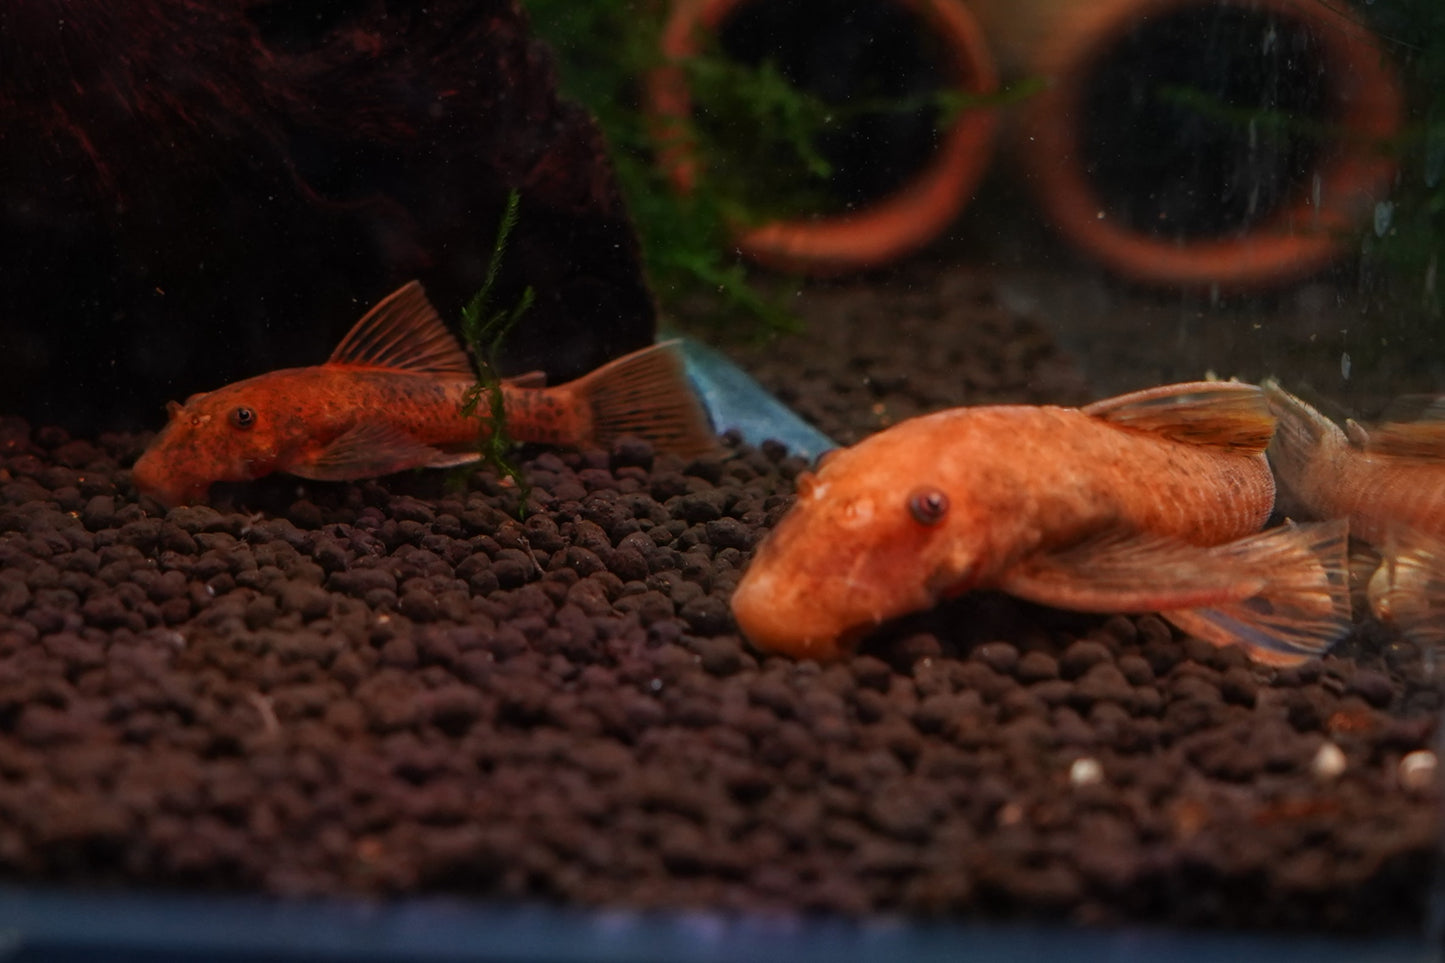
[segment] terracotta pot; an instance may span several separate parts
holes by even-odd
[[[1114,272],[1136,280],[1163,285],[1246,290],[1281,284],[1316,272],[1342,253],[1355,230],[1388,194],[1395,166],[1384,151],[1402,123],[1402,98],[1397,80],[1371,33],[1336,4],[1309,0],[1092,0],[1088,2],[984,0],[983,20],[1006,53],[1034,45],[1025,70],[1042,76],[1050,86],[1027,105],[1019,140],[1023,159],[1044,211],[1064,236]],[[1213,14],[1233,8],[1245,15],[1269,14],[1311,33],[1321,63],[1328,128],[1337,133],[1317,150],[1305,187],[1283,197],[1255,221],[1214,233],[1154,234],[1112,215],[1085,157],[1086,93],[1133,30],[1191,9]]]
[[[820,275],[835,274],[882,265],[926,244],[952,222],[972,193],[989,160],[995,125],[993,109],[961,110],[926,164],[905,186],[862,209],[840,215],[778,221],[736,229],[735,238],[739,251],[754,261],[777,269]],[[662,43],[667,65],[652,72],[647,81],[648,105],[659,142],[659,159],[678,191],[689,192],[695,188],[700,162],[685,129],[693,107],[681,61],[700,52],[704,36],[716,32],[739,7],[768,0],[679,0],[665,27]],[[949,58],[945,67],[960,90],[983,95],[997,90],[996,70],[982,34],[968,10],[955,0],[877,0],[892,3],[920,20],[924,28],[940,40]]]

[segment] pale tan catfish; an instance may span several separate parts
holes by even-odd
[[[994,589],[1056,607],[1095,612],[1161,612],[1181,626],[1218,644],[1240,643],[1264,661],[1286,665],[1322,652],[1350,627],[1343,524],[1292,527],[1257,534],[1273,508],[1274,484],[1263,453],[1274,424],[1258,387],[1235,383],[1203,382],[1161,387],[1075,408],[1012,405],[960,408],[911,419],[824,458],[816,473],[799,476],[797,502],[760,547],[733,597],[733,610],[742,631],[759,647],[814,658],[837,657],[877,624],[971,590]]]
[[[1387,421],[1368,427],[1350,420],[1344,429],[1298,398],[1270,383],[1265,388],[1270,405],[1279,420],[1277,434],[1268,451],[1282,490],[1301,512],[1313,518],[1348,518],[1351,534],[1367,543],[1375,554],[1358,550],[1353,561],[1374,615],[1400,628],[1408,637],[1434,648],[1445,646],[1445,399],[1432,399],[1407,419]]]

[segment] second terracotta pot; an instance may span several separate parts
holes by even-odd
[[[1397,79],[1370,30],[1339,4],[1302,0],[1094,0],[1088,4],[1048,0],[979,0],[985,23],[1004,49],[1024,54],[1018,70],[1040,77],[1048,87],[1028,103],[1018,139],[1026,171],[1046,215],[1067,239],[1117,274],[1152,284],[1231,290],[1258,289],[1301,278],[1331,263],[1389,192],[1395,167],[1388,151],[1402,124],[1402,99]],[[1225,65],[1221,82],[1242,103],[1257,94],[1265,102],[1279,91],[1249,85],[1292,84],[1298,101],[1309,99],[1314,112],[1301,120],[1282,108],[1236,107],[1209,91],[1188,111],[1175,112],[1181,129],[1127,131],[1129,100],[1156,96],[1150,85],[1185,61]],[[1226,123],[1247,146],[1272,135],[1279,178],[1262,192],[1247,155],[1190,156],[1191,136],[1209,137],[1188,124]],[[1151,150],[1184,163],[1181,169],[1129,167]],[[1189,211],[1197,223],[1167,223],[1172,211]],[[1108,152],[1100,149],[1099,127],[1109,124]],[[1151,51],[1148,44],[1163,35],[1169,46]],[[1171,92],[1175,99],[1192,95],[1183,85]]]

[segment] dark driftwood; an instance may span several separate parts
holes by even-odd
[[[362,0],[136,0],[130,3],[68,5],[62,22],[45,0],[11,0],[0,13],[0,219],[0,410],[81,429],[160,424],[163,402],[271,368],[319,362],[367,305],[411,277],[421,277],[448,318],[481,283],[507,190],[519,189],[523,207],[495,294],[507,306],[530,284],[538,299],[513,337],[507,364],[569,378],[651,338],[654,316],[635,240],[593,122],[579,107],[558,99],[552,62],[511,0],[435,0],[424,5]]]

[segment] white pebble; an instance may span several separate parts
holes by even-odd
[[[1411,790],[1421,790],[1430,788],[1436,781],[1438,765],[1437,755],[1429,750],[1416,750],[1405,755],[1398,764],[1398,774],[1401,785]]]
[[[1090,757],[1083,757],[1074,761],[1070,768],[1069,776],[1071,784],[1078,788],[1099,783],[1103,777],[1102,767],[1098,761]]]
[[[1311,769],[1315,777],[1324,780],[1331,780],[1342,774],[1347,766],[1347,760],[1342,750],[1332,742],[1325,742],[1320,746],[1311,763]]]
[[[995,817],[998,826],[1002,827],[1015,825],[1021,822],[1024,816],[1023,808],[1017,803],[1010,801],[1001,805]]]

